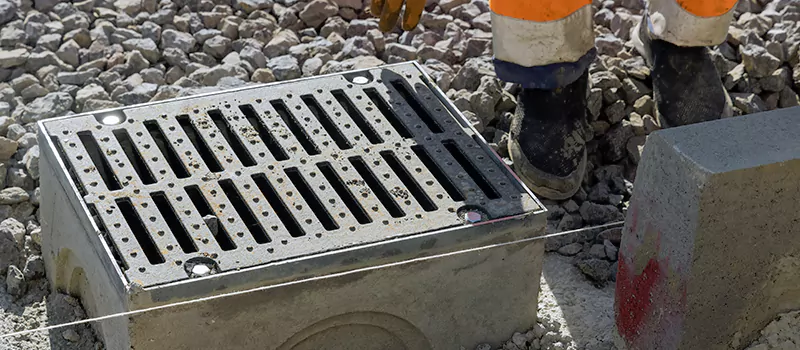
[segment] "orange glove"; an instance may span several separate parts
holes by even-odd
[[[390,32],[395,26],[404,2],[406,3],[406,7],[402,23],[403,30],[409,31],[415,28],[419,22],[422,13],[426,4],[426,0],[372,0],[371,7],[371,11],[373,15],[380,18],[380,29],[384,32]]]

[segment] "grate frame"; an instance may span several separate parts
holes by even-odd
[[[435,86],[418,63],[407,63],[357,71],[238,89],[83,114],[42,121],[40,125],[81,203],[87,215],[91,206],[96,213],[95,225],[107,241],[110,255],[118,257],[125,278],[146,288],[189,279],[184,262],[197,257],[213,259],[220,272],[236,271],[280,261],[472,224],[464,222],[462,210],[479,210],[487,222],[539,211],[544,208]],[[195,188],[204,198],[231,241],[229,245],[222,244],[203,219],[186,188]],[[319,164],[328,164],[369,218],[366,224],[325,175]],[[152,196],[157,192],[167,199],[181,223],[168,222]],[[421,146],[453,185],[443,184],[420,156]],[[496,193],[491,194],[460,165],[470,161]],[[132,213],[123,213],[119,201],[129,203],[142,223],[135,235],[129,224]],[[357,156],[375,177],[369,181],[353,162]],[[84,140],[89,132],[99,151],[93,159]],[[111,115],[125,116],[122,124],[110,126],[100,122]],[[124,147],[114,130],[125,130],[133,147]],[[191,238],[189,243],[180,240],[172,228],[182,226]],[[229,196],[231,185],[243,197],[244,207]],[[300,191],[297,173],[314,192]],[[157,128],[165,137],[161,145],[150,133]],[[265,240],[254,233],[254,226],[261,227],[269,239]],[[255,119],[242,109],[240,105],[250,105],[256,113]],[[293,116],[281,115],[280,104],[272,101],[281,101]],[[142,241],[148,238],[154,248],[144,252]],[[282,198],[268,195],[263,188],[272,187]],[[463,201],[451,198],[452,187],[463,196]],[[410,192],[409,178],[423,190]],[[367,84],[354,84],[355,77],[368,77]],[[112,178],[103,178],[103,167],[111,168]],[[147,171],[138,173],[132,164],[144,164]],[[397,172],[397,163],[406,169],[405,179]],[[448,145],[456,145],[464,156],[457,156]],[[286,217],[276,203],[283,203],[291,218]],[[169,148],[177,154],[178,161],[168,159]],[[390,109],[373,102],[379,95]],[[191,139],[192,128],[205,142]],[[203,144],[214,153],[201,156]],[[403,99],[403,95],[416,97],[416,104]],[[108,163],[98,167],[98,155]],[[321,212],[328,212],[330,221],[326,223]],[[303,233],[291,227],[292,218]],[[395,164],[386,164],[393,155]],[[247,209],[253,218],[245,219]],[[386,200],[395,202],[393,210]]]

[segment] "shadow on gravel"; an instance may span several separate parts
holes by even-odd
[[[602,288],[595,287],[572,263],[573,258],[560,255],[556,253],[548,253],[545,257],[543,267],[543,283],[540,292],[538,313],[541,323],[546,320],[551,322],[556,321],[561,324],[561,333],[569,333],[579,349],[604,350],[614,349],[612,333],[613,325],[614,283],[610,282]]]
[[[85,318],[85,313],[78,299],[59,293],[51,294],[46,279],[38,279],[27,283],[26,293],[19,298],[13,296],[7,293],[5,279],[0,279],[0,335],[70,322]],[[92,350],[101,349],[93,331],[89,325],[77,325],[13,337],[0,339],[0,350]]]

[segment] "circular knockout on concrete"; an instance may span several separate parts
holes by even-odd
[[[407,321],[396,316],[385,313],[371,312],[355,312],[336,316],[320,321],[302,330],[294,335],[277,349],[282,350],[311,350],[316,349],[337,350],[363,349],[398,350],[430,350],[431,346],[427,339],[417,327]]]

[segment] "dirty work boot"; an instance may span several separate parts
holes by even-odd
[[[656,106],[655,114],[662,127],[686,125],[732,116],[733,112],[730,98],[723,86],[719,75],[711,58],[707,47],[681,47],[665,41],[653,38],[649,16],[645,14],[640,23],[631,33],[635,47],[644,58],[650,67]]]
[[[512,122],[508,147],[515,171],[522,181],[538,195],[551,200],[562,200],[572,197],[579,189],[586,170],[587,157],[586,150],[585,126],[587,122],[586,106],[588,83],[588,70],[576,81],[564,87],[555,90],[523,89],[518,96],[518,105]]]

